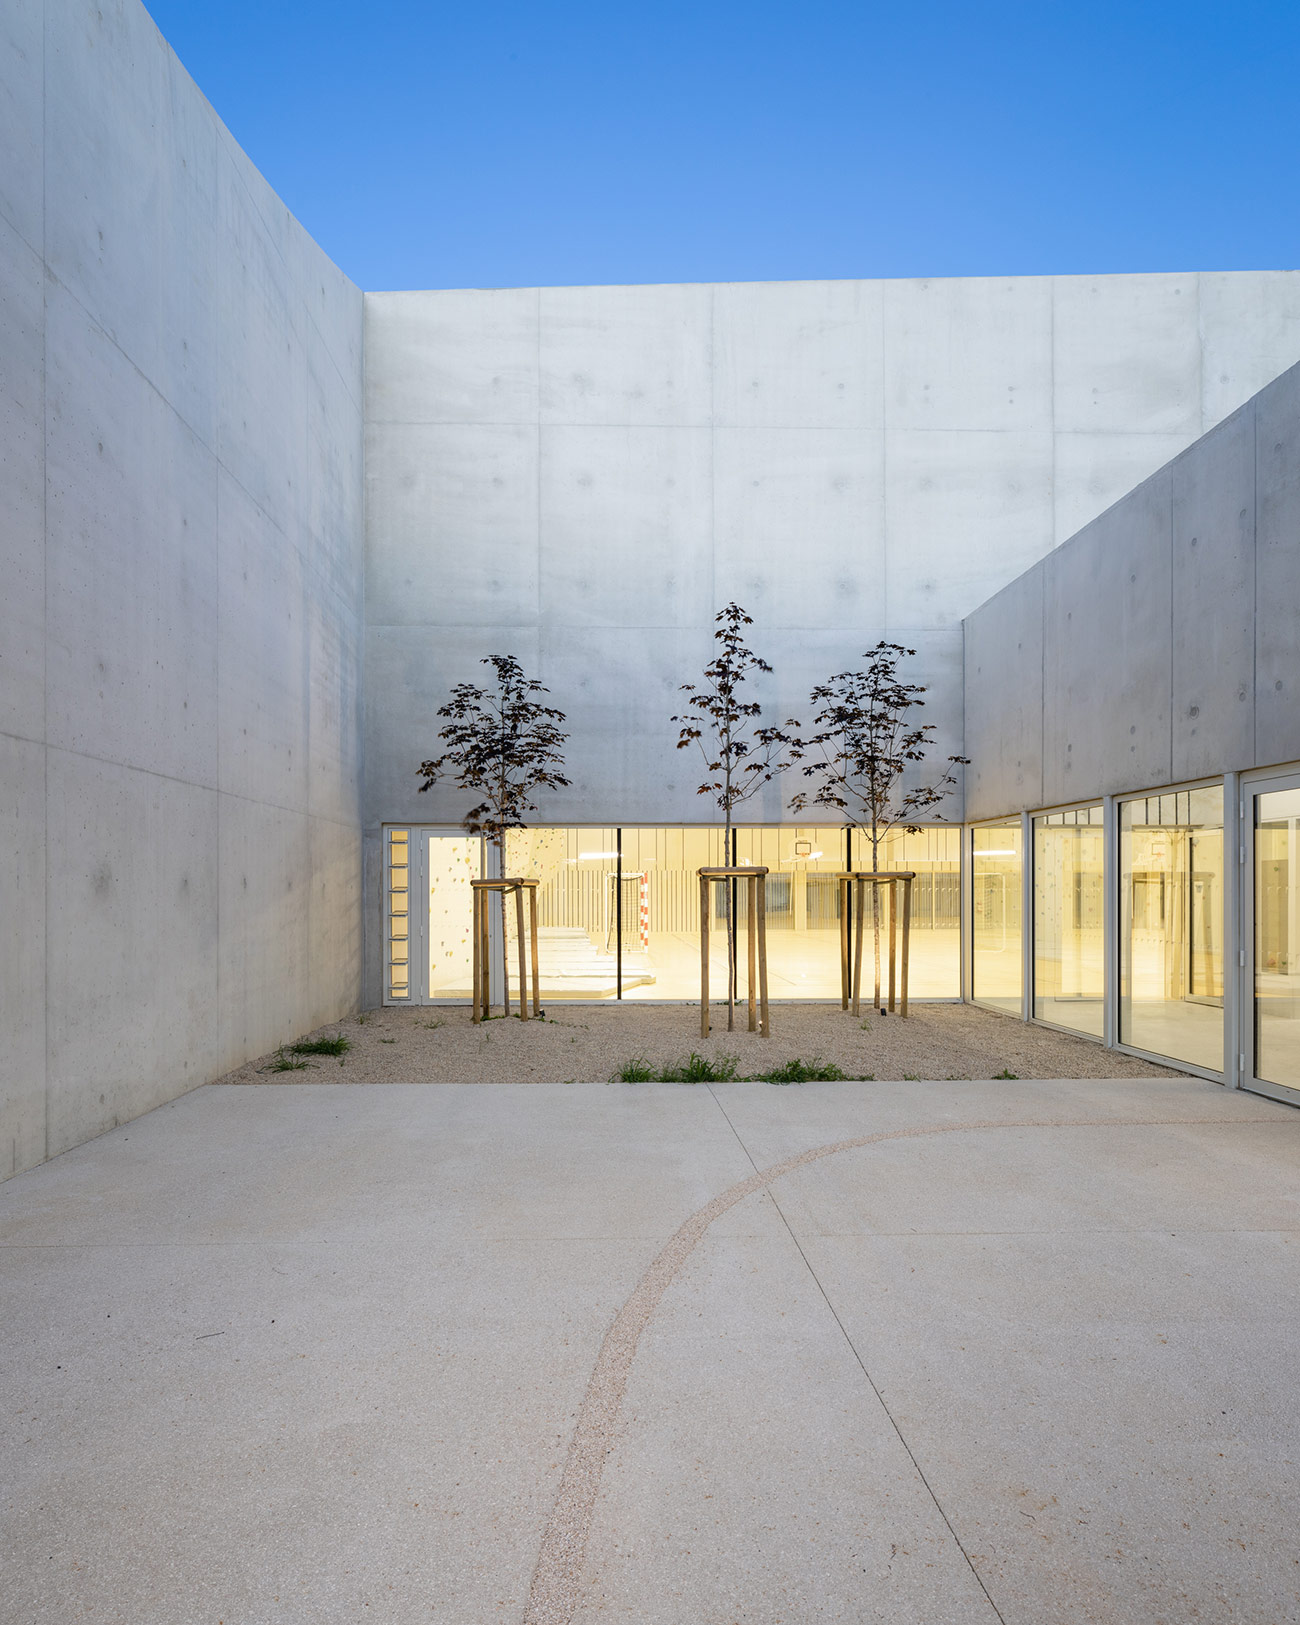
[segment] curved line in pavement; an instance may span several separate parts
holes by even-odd
[[[852,1138],[807,1150],[733,1184],[691,1215],[658,1253],[618,1313],[602,1343],[577,1416],[556,1500],[543,1534],[523,1618],[523,1625],[570,1625],[576,1609],[593,1513],[607,1458],[611,1453],[625,1389],[641,1336],[664,1295],[713,1221],[739,1202],[799,1168],[837,1153],[889,1141],[951,1133],[1033,1128],[1183,1126],[1231,1123],[1223,1117],[1130,1119],[1102,1118],[977,1121],[911,1127]]]

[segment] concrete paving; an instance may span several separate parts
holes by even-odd
[[[798,1622],[1278,1622],[1300,1619],[1297,1340],[1300,1336],[1300,1112],[1190,1078],[1040,1082],[771,1085],[209,1086],[8,1182],[0,1190],[0,1489],[6,1622],[212,1622],[385,1621],[794,1625]]]

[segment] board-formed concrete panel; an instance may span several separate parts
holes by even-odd
[[[880,429],[884,426],[882,304],[883,283],[845,280],[841,282],[720,284],[712,289],[713,368],[712,412],[717,425],[775,428]]]
[[[542,424],[610,425],[708,425],[712,412],[712,352],[710,288],[694,285],[642,287],[546,288],[540,294],[540,408]]]
[[[782,627],[855,629],[884,616],[885,554],[883,468],[883,436],[876,431],[750,427],[718,428],[713,433],[713,586],[719,600],[736,599],[765,624]],[[809,559],[814,546],[821,558]]]
[[[1185,449],[1189,438],[1181,434],[1112,433],[1057,433],[1054,443],[1054,533],[1058,546],[1122,498],[1151,474]]]
[[[48,752],[47,918],[49,1041],[47,1065],[48,1154],[53,1155],[151,1108],[212,1076],[219,1058],[216,983],[218,960],[218,795],[213,789],[51,748]]]
[[[0,917],[5,923],[0,936],[0,1030],[5,1036],[0,1051],[0,1179],[35,1164],[46,1156],[45,893],[45,751],[41,743],[0,733]]]
[[[45,189],[47,201],[45,255],[53,275],[145,375],[152,379],[159,357],[158,312],[162,296],[161,260],[164,198],[171,190],[159,142],[164,110],[170,103],[166,50],[144,7],[122,0],[92,11],[83,0],[45,0]],[[210,265],[212,239],[200,245]]]
[[[1225,765],[1240,762],[1243,742],[1252,738],[1254,725],[1255,506],[1253,499],[1255,444],[1254,412],[1246,409],[1172,465],[1172,595],[1173,661],[1172,670],[1173,780],[1188,780],[1224,772]]]
[[[890,429],[1023,432],[1053,427],[1052,282],[1048,277],[1000,279],[933,279],[883,283],[887,398]]]
[[[360,679],[364,661],[363,630],[354,604],[328,592],[310,592],[305,596],[308,732],[307,736],[308,808],[314,822],[337,823],[357,834],[362,814],[361,768],[362,718]]]
[[[539,291],[535,289],[457,290],[433,302],[420,293],[379,293],[366,296],[367,421],[372,424],[393,423],[511,424],[536,423],[538,411]]]
[[[0,731],[34,740],[44,736],[45,629],[45,424],[43,332],[44,271],[41,261],[7,222],[0,221],[0,422],[0,475],[3,479],[4,500],[0,507],[0,555],[4,584],[4,612],[0,622]]]
[[[221,791],[305,813],[308,799],[308,592],[299,551],[263,515],[240,485],[222,469],[218,495],[220,547],[218,598],[217,687],[220,786]]]
[[[1258,766],[1300,760],[1300,521],[1300,370],[1297,366],[1256,397],[1256,568],[1255,755]]]
[[[914,630],[955,625],[987,596],[992,558],[1000,571],[1016,562],[1023,569],[1043,554],[1052,526],[1052,437],[1047,430],[1018,432],[890,431],[886,438],[886,625]]]
[[[1039,566],[1006,587],[965,622],[965,752],[972,764],[966,769],[966,815],[973,821],[1043,804],[1043,600],[1045,568]]]
[[[11,0],[0,13],[0,151],[6,155],[0,170],[0,217],[14,229],[34,252],[41,252],[44,236],[44,0]]]
[[[1168,472],[1155,476],[1044,562],[1043,675],[1043,801],[1051,805],[1169,784],[1171,768],[1170,674],[1171,670],[1171,480]]]
[[[1203,348],[1203,419],[1207,428],[1220,422],[1277,377],[1281,371],[1300,361],[1300,270],[1278,271],[1201,273],[1199,277]]]
[[[1201,343],[1196,276],[1161,275],[1054,278],[1054,419],[1059,432],[1179,433],[1187,443],[1201,433]]]
[[[571,733],[564,769],[572,788],[545,795],[537,822],[617,824],[620,806],[637,809],[627,823],[713,822],[718,810],[695,792],[704,775],[699,753],[675,748],[681,727],[670,720],[687,709],[679,685],[700,681],[702,669],[714,652],[710,631],[695,627],[652,629],[595,628],[576,638],[571,628],[543,628],[538,651],[538,671],[551,693],[549,702],[567,714]],[[464,795],[442,802],[451,813],[464,809]]]
[[[278,528],[289,534],[295,529],[305,492],[298,484],[305,469],[308,377],[306,351],[294,317],[294,291],[287,285],[281,253],[266,233],[242,173],[223,142],[219,155],[219,219],[224,248],[219,265],[218,297],[227,316],[218,358],[217,413],[217,448],[221,459]]]
[[[490,687],[494,679],[491,668],[481,662],[492,654],[515,655],[532,675],[538,671],[538,632],[536,627],[370,626],[366,635],[364,687],[366,768],[364,786],[366,825],[404,821],[457,823],[469,803],[447,783],[421,794],[417,774],[420,762],[440,755],[438,708],[447,702],[452,684],[463,682]],[[562,697],[552,702],[566,710]]]
[[[219,997],[212,1002],[220,1020],[220,1048],[223,1053],[257,1056],[299,1036],[312,1005],[309,977],[309,928],[314,877],[311,871],[311,823],[304,813],[222,794],[219,813],[220,909],[222,928],[216,969]]]
[[[538,431],[535,425],[384,423],[371,425],[367,433],[368,523],[375,542],[368,555],[367,613],[372,624],[525,624],[536,621],[539,607]]]
[[[208,786],[216,785],[216,552],[217,461],[184,421],[68,293],[52,285],[47,314],[47,725],[50,744]]]
[[[539,483],[540,621],[548,626],[665,628],[702,625],[713,611],[711,525],[712,435],[708,428],[676,427],[542,426]]]

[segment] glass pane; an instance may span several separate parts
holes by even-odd
[[[1034,1017],[1096,1037],[1103,1037],[1104,945],[1103,808],[1096,806],[1034,817]]]
[[[1261,794],[1255,797],[1255,1073],[1260,1080],[1300,1090],[1300,887],[1297,883],[1300,833],[1300,788]]]
[[[914,871],[910,944],[909,999],[960,999],[960,829],[952,826],[926,827],[911,835],[904,831],[891,831],[882,842],[879,865],[882,871]],[[851,834],[851,868],[871,868],[870,837],[855,829]],[[865,991],[872,968],[873,948],[864,951],[863,986]],[[881,891],[882,905],[887,915],[888,891]],[[882,984],[887,974],[882,966]]]
[[[481,877],[481,843],[478,837],[427,835],[427,986],[430,999],[472,1000],[472,931],[473,909],[471,880]]]
[[[1021,907],[1023,862],[1021,824],[1017,822],[972,830],[972,996],[977,1002],[1020,1015],[1023,976]]]
[[[698,1000],[700,993],[700,915],[698,867],[723,865],[724,832],[713,828],[643,827],[622,829],[625,886],[631,876],[637,877],[639,943],[630,974],[627,958],[624,964],[623,995],[625,999]],[[726,997],[726,888],[717,884],[711,888],[710,998]],[[740,954],[743,983],[744,952]]]
[[[617,952],[620,912],[617,841],[615,828],[540,827],[508,832],[506,840],[506,873],[538,879],[538,968],[542,1001],[615,999],[617,992]],[[625,987],[644,978],[644,956],[639,953],[639,898],[636,878],[624,875],[622,890],[623,971]],[[513,899],[506,910],[511,986],[517,981],[518,960]],[[529,927],[525,900],[525,930]]]
[[[1120,821],[1121,901],[1120,938],[1120,1040],[1126,1044],[1218,1071],[1223,1066],[1223,974],[1224,864],[1222,787],[1214,787],[1133,799],[1122,803]]]
[[[769,993],[771,999],[836,1000],[840,998],[840,936],[836,877],[845,864],[845,831],[843,826],[773,826],[744,828],[737,832],[738,862],[767,867],[766,893]],[[744,988],[747,966],[745,888],[739,888],[737,917],[742,930],[738,953],[741,984]],[[725,916],[719,923],[725,931]]]

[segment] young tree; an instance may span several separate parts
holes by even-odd
[[[525,815],[538,810],[533,797],[536,790],[568,787],[570,781],[562,774],[565,713],[540,703],[535,697],[549,692],[540,682],[526,677],[516,657],[496,655],[481,660],[495,669],[495,689],[464,683],[454,685],[449,702],[436,713],[448,723],[437,736],[448,746],[443,754],[420,764],[421,793],[450,774],[461,788],[483,796],[462,818],[467,833],[484,836],[497,851],[499,874],[506,875],[505,835],[508,830],[526,828]],[[501,895],[503,953],[507,939],[505,897]]]
[[[732,865],[734,809],[783,772],[802,754],[799,740],[785,731],[801,725],[790,718],[781,727],[757,725],[762,713],[761,703],[741,699],[741,690],[752,672],[771,673],[772,667],[746,646],[742,628],[752,625],[752,619],[733,601],[715,616],[718,651],[704,670],[702,684],[681,684],[681,692],[687,695],[687,711],[670,719],[681,726],[676,749],[698,745],[710,776],[698,788],[698,794],[711,797],[723,814],[725,864]],[[727,931],[728,951],[728,1030],[734,1030],[736,988],[735,915],[736,887],[728,887]]]
[[[867,669],[837,674],[811,692],[818,732],[805,744],[818,755],[802,771],[819,782],[813,792],[802,791],[791,800],[792,811],[800,812],[810,805],[834,809],[850,825],[870,835],[872,872],[879,872],[881,844],[892,829],[918,832],[917,816],[937,806],[957,784],[954,768],[969,760],[957,755],[947,757],[947,770],[933,783],[901,789],[901,782],[910,765],[924,761],[931,746],[935,725],[916,723],[910,712],[924,704],[925,687],[900,680],[899,663],[917,652],[882,640],[866,653]],[[874,1003],[879,1008],[881,971],[879,892],[872,886],[875,971]]]

